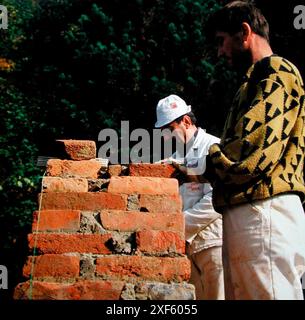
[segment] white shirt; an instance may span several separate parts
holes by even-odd
[[[183,211],[185,218],[185,235],[187,242],[191,244],[191,252],[197,252],[205,248],[222,245],[222,216],[214,210],[212,203],[212,186],[208,183],[203,183],[191,182],[189,183],[185,183],[180,186],[180,193],[183,203]],[[208,154],[210,146],[215,143],[219,143],[220,139],[205,132],[205,130],[198,128],[197,134],[192,145],[187,152],[184,158],[184,161],[188,175],[202,175],[206,168],[206,157]],[[178,159],[182,158],[177,152],[171,157]]]

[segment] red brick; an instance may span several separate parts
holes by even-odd
[[[59,255],[49,254],[34,257],[30,255],[23,269],[23,277],[29,278],[31,274],[32,270],[32,263],[34,258],[34,267],[33,278],[75,278],[79,276],[80,258],[77,256]]]
[[[94,160],[90,160],[76,161],[69,160],[49,159],[47,165],[47,171],[46,169],[47,176],[64,177],[86,178],[91,179],[97,179],[100,171],[102,167],[102,163],[98,161]]]
[[[172,281],[177,282],[188,281],[190,276],[190,261],[185,257],[177,257],[173,258],[169,257],[156,257],[134,256],[124,256],[112,255],[98,258],[96,262],[96,274],[102,276],[106,279],[120,279],[127,280],[130,278],[137,278],[142,280],[146,280],[166,282],[170,282]]]
[[[131,231],[136,231],[145,229],[152,230],[164,230],[180,232],[184,233],[184,217],[182,213],[160,213],[132,211],[108,210],[103,210],[100,214],[100,218],[103,228],[107,230],[113,230],[125,232]]]
[[[111,237],[111,234],[50,234],[34,234],[28,234],[29,248],[33,249],[36,244],[37,253],[44,254],[80,253],[108,254],[111,253],[105,244]]]
[[[127,195],[123,195],[104,192],[99,192],[91,193],[42,193],[42,209],[60,209],[81,210],[85,210],[92,211],[106,209],[126,210],[127,206]]]
[[[174,212],[181,212],[182,210],[182,201],[180,196],[169,196],[153,195],[149,195],[143,194],[139,196],[139,206],[141,211],[156,212],[169,212],[167,213]]]
[[[80,229],[80,211],[76,210],[40,210],[39,225],[37,230],[38,211],[35,211],[33,215],[33,221],[32,230],[33,232],[42,231],[68,231],[75,232]]]
[[[84,160],[95,159],[96,157],[96,145],[94,141],[84,140],[56,140],[57,142],[57,147],[66,159],[73,160]]]
[[[141,231],[136,233],[137,250],[143,253],[150,254],[174,254],[172,253],[179,254],[185,254],[185,242],[184,237],[181,233],[179,234],[174,232],[168,231],[162,231],[147,230]]]
[[[143,163],[139,164],[130,164],[129,167],[129,175],[132,176],[155,177],[170,178],[175,177],[177,171],[173,165],[169,164],[156,164]]]
[[[83,178],[71,178],[49,177],[44,177],[42,180],[43,192],[88,192],[88,180]]]
[[[120,165],[109,165],[108,170],[108,174],[109,172],[110,177],[115,176],[119,176],[122,172],[122,166]]]
[[[133,177],[125,176],[123,177],[112,177],[109,184],[108,188],[108,192],[122,193],[127,194],[140,194],[163,195],[179,195],[179,189],[178,180],[174,179],[165,178],[147,177]]]
[[[14,299],[17,300],[21,299],[46,300],[119,300],[125,283],[121,281],[105,281],[97,280],[93,281],[87,280],[85,281],[78,281],[74,283],[57,283],[37,281],[33,281],[32,290],[30,287],[30,281],[24,282],[17,285],[14,292]]]

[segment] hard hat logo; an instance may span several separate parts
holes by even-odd
[[[171,108],[173,109],[177,108],[177,104],[174,102],[170,104]]]

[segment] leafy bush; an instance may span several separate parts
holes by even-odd
[[[155,121],[155,107],[158,100],[171,93],[179,94],[192,105],[199,118],[203,115],[205,120],[202,124],[208,128],[222,127],[222,118],[216,126],[212,116],[213,97],[209,93],[209,84],[213,78],[214,64],[206,48],[206,41],[203,29],[207,16],[220,5],[217,0],[193,0],[125,1],[106,0],[102,2],[92,1],[43,1],[27,31],[28,39],[20,52],[27,58],[20,61],[21,76],[25,91],[41,98],[40,116],[43,122],[48,124],[43,136],[53,138],[53,136],[97,139],[98,132],[105,127],[119,128],[120,120],[130,120],[133,127],[151,128]]]
[[[38,124],[32,121],[31,112],[31,107],[30,103],[13,85],[9,84],[7,80],[0,78],[0,126],[1,130],[0,143],[0,201],[1,205],[0,216],[0,232],[1,262],[8,267],[10,282],[20,274],[20,268],[23,261],[22,256],[27,251],[20,252],[16,256],[17,248],[25,244],[25,237],[29,230],[33,210],[36,206],[37,189],[39,186],[39,178],[41,174],[36,165],[38,148],[32,142],[34,129]]]

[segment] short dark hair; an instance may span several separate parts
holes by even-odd
[[[189,116],[191,120],[193,125],[196,125],[197,121],[197,120],[193,112],[191,110],[189,113],[185,114],[174,120],[175,122],[180,123],[182,120],[184,116]]]
[[[248,1],[234,1],[229,3],[222,8],[215,12],[209,19],[206,27],[208,35],[210,40],[214,39],[216,31],[228,32],[231,36],[242,30],[242,23],[245,22],[249,24],[254,33],[255,33],[266,39],[269,43],[269,25],[266,19],[259,9],[252,3]]]

